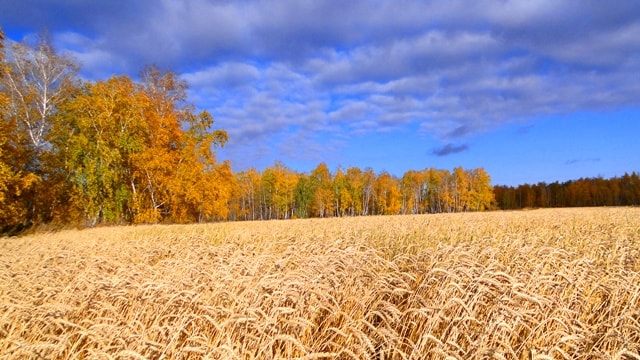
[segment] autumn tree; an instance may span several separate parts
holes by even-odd
[[[144,112],[147,131],[146,145],[142,152],[135,157],[134,167],[136,176],[147,195],[146,199],[152,201],[137,201],[139,215],[135,218],[136,222],[156,222],[160,219],[181,222],[201,221],[227,218],[235,182],[229,163],[217,163],[213,149],[224,145],[229,140],[226,131],[212,129],[215,119],[206,111],[195,113],[192,105],[185,103],[187,84],[181,80],[172,72],[160,70],[154,67],[146,67],[143,73],[142,92],[149,101],[149,108]]]
[[[491,185],[491,179],[488,173],[482,168],[478,168],[469,172],[470,182],[470,186],[468,198],[469,198],[469,209],[475,211],[489,210],[494,202],[494,196],[493,189]]]
[[[4,44],[5,36],[0,28],[0,232],[15,230],[29,222],[28,215],[29,207],[24,195],[34,187],[39,178],[33,172],[25,171],[17,159],[26,159],[20,152],[21,147],[17,146],[16,119],[11,113],[11,98],[9,89],[5,86],[7,79],[10,75],[10,64],[5,63],[4,54]]]
[[[428,212],[433,213],[449,212],[452,201],[449,185],[450,172],[447,170],[439,170],[431,167],[424,175],[427,180],[426,190],[427,194]]]
[[[295,211],[295,215],[300,218],[306,218],[312,216],[312,206],[316,190],[319,184],[307,174],[301,174],[298,178],[298,180],[294,189]]]
[[[262,173],[259,190],[260,197],[261,219],[267,219],[280,218],[277,209],[278,207],[276,198],[278,197],[278,180],[277,175],[272,168],[267,167]]]
[[[374,185],[375,187],[375,175],[372,168],[366,168],[362,173],[362,191],[361,193],[362,215],[373,215],[375,206],[374,200],[375,192]]]
[[[171,185],[175,180],[176,167],[180,159],[180,150],[183,144],[183,132],[181,128],[181,119],[182,113],[180,108],[186,100],[186,83],[180,80],[172,72],[164,73],[154,67],[149,66],[145,68],[141,74],[142,82],[137,91],[143,94],[147,102],[144,108],[142,120],[146,129],[143,140],[145,144],[144,148],[132,156],[132,210],[135,222],[157,222],[170,215]]]
[[[185,222],[227,218],[230,198],[235,188],[235,179],[232,175],[229,164],[216,162],[213,148],[223,146],[228,139],[226,131],[210,129],[214,122],[213,117],[206,111],[196,114],[192,106],[186,102],[186,94],[187,84],[174,73],[149,66],[143,70],[139,92],[148,100],[143,112],[143,125],[146,129],[143,139],[145,145],[142,150],[132,157],[132,193],[134,222],[152,223],[162,221]]]
[[[276,218],[282,218],[286,219],[292,217],[295,206],[294,201],[294,192],[298,178],[298,174],[293,171],[280,162],[276,162],[272,168],[275,178],[275,188],[274,201],[276,212]]]
[[[228,215],[228,210],[231,199],[234,179],[228,162],[217,164],[212,157],[204,161],[198,158],[203,155],[198,153],[206,147],[213,146],[213,142],[208,138],[196,145],[190,144],[181,152],[184,156],[179,161],[174,178],[170,185],[170,210],[168,220],[181,223],[198,222],[213,220],[226,219]],[[195,156],[191,154],[194,149]]]
[[[453,172],[451,181],[452,185],[453,203],[454,211],[457,212],[467,210],[469,205],[469,180],[467,172],[461,167],[456,167]]]
[[[335,175],[333,180],[334,204],[335,216],[344,216],[349,214],[349,210],[353,205],[353,200],[349,187],[348,178],[344,171],[340,168],[338,168]]]
[[[46,137],[52,125],[52,118],[58,107],[68,98],[75,87],[78,67],[74,60],[67,56],[57,54],[51,43],[50,39],[45,35],[41,35],[35,44],[17,43],[12,46],[11,56],[7,70],[2,78],[2,84],[8,96],[8,119],[15,132],[16,145],[21,147],[20,153],[24,154],[23,170],[37,173],[40,169],[41,156],[47,145]]]
[[[399,188],[397,179],[392,176],[387,172],[383,172],[376,177],[374,188],[374,200],[376,214],[383,215],[389,215],[398,214],[401,209],[401,193]]]
[[[195,113],[190,105],[181,103],[186,99],[185,86],[173,73],[148,69],[140,85],[126,76],[113,77],[105,81],[86,83],[74,97],[60,106],[50,140],[61,170],[67,177],[71,187],[70,213],[76,213],[79,220],[88,225],[105,222],[136,222],[153,223],[162,221],[189,222],[227,218],[230,201],[235,189],[234,178],[229,164],[216,162],[214,149],[227,141],[227,133],[221,130],[211,130],[214,120],[208,112]]]
[[[328,167],[325,163],[321,163],[310,173],[310,178],[315,188],[315,190],[311,204],[313,214],[318,217],[325,217],[333,215],[334,203],[334,196],[332,180],[332,176]]]
[[[356,167],[349,167],[346,172],[346,177],[347,187],[349,195],[348,197],[349,205],[348,207],[349,215],[354,216],[359,215],[363,215],[363,190],[365,183],[364,176],[362,170]]]
[[[401,180],[402,204],[402,212],[406,214],[416,214],[425,213],[424,205],[427,187],[426,189],[425,172],[423,171],[408,170],[403,176]]]
[[[30,173],[26,175],[19,171],[15,172],[6,162],[3,146],[7,141],[6,137],[0,133],[0,233],[11,230],[11,228],[27,225],[27,209],[22,199],[23,192],[30,190],[38,180],[36,176]]]
[[[132,171],[133,155],[145,149],[144,137],[148,130],[144,122],[144,109],[148,104],[148,100],[128,77],[114,77],[106,81],[85,84],[82,90],[75,98],[61,106],[50,139],[60,161],[60,167],[68,177],[72,186],[71,194],[73,210],[86,225],[93,225],[99,222],[113,222],[132,219],[130,208],[131,195],[134,181]]]
[[[237,198],[232,199],[233,203],[232,207],[234,212],[233,219],[254,220],[258,219],[260,210],[258,205],[259,191],[261,176],[259,172],[254,167],[247,170],[236,174],[237,192]]]

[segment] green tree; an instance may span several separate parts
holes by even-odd
[[[349,195],[348,197],[349,203],[348,209],[350,216],[363,215],[363,202],[362,200],[363,196],[364,178],[362,170],[356,167],[349,167],[346,173],[346,177],[347,187]]]
[[[353,204],[353,200],[351,194],[349,190],[348,178],[344,171],[340,168],[338,168],[335,175],[333,180],[334,202],[335,216],[344,216],[349,214],[349,209]]]
[[[133,154],[141,152],[144,148],[144,136],[148,130],[145,125],[143,109],[148,105],[148,100],[135,84],[127,77],[115,77],[103,82],[87,83],[75,98],[61,106],[51,139],[60,162],[72,185],[72,205],[84,224],[91,225],[101,222],[115,222],[125,220],[132,221],[129,209],[133,181],[131,167]]]
[[[317,182],[315,181],[309,176],[305,174],[299,175],[299,177],[294,190],[295,210],[296,217],[303,218],[309,218],[312,214],[312,205],[317,186],[318,186]]]

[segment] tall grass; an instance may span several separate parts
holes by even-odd
[[[91,229],[0,240],[0,359],[26,358],[85,359],[426,359],[640,359],[640,208],[602,208],[436,215],[320,219],[175,226],[147,226]]]

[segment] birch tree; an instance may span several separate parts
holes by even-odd
[[[39,168],[39,162],[42,151],[48,147],[46,137],[52,125],[52,119],[59,105],[67,99],[75,86],[78,67],[74,60],[67,56],[57,54],[48,37],[42,34],[33,46],[25,42],[14,44],[7,58],[7,69],[0,83],[8,98],[7,117],[13,124],[17,132],[22,133],[16,135],[25,137],[22,145],[30,150],[30,159],[25,166],[26,170],[38,172]]]
[[[10,103],[8,93],[4,87],[0,86],[0,234],[28,223],[28,209],[24,194],[32,189],[39,178],[33,174],[23,172],[16,161],[20,156],[19,149],[15,145],[14,127],[9,115]],[[9,67],[4,60],[4,34],[0,28],[0,84],[4,83],[7,78]]]

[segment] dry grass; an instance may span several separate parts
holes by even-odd
[[[187,226],[149,226],[93,229],[0,240],[0,359],[18,358],[75,359],[201,359],[425,359],[640,359],[640,208],[607,208],[546,210],[464,214],[231,223]]]

